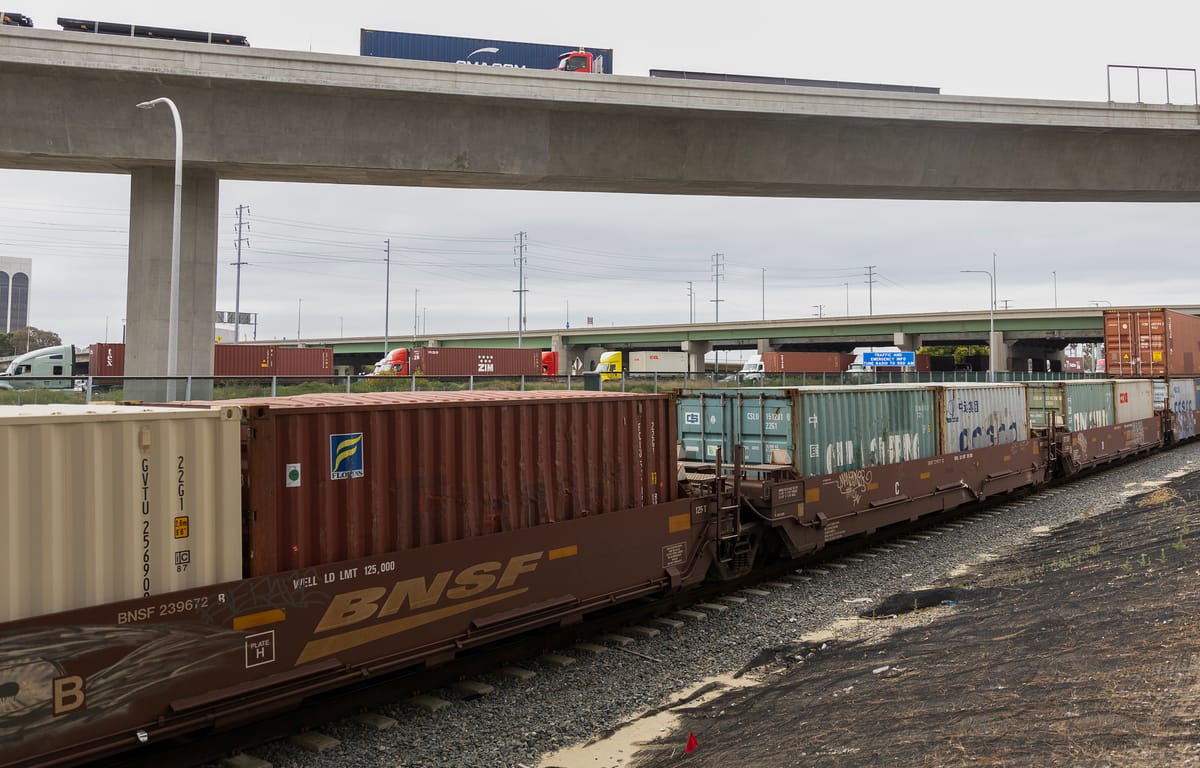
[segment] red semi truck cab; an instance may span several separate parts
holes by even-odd
[[[582,49],[571,51],[560,54],[557,71],[596,73],[603,72],[603,57],[588,51]]]
[[[382,359],[378,361],[372,375],[397,375],[404,376],[409,375],[408,364],[409,354],[409,350],[405,348],[397,348],[392,350]]]

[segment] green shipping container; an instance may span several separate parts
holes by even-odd
[[[1113,382],[1106,380],[1100,381],[1078,382],[1056,381],[1026,382],[1031,426],[1044,428],[1053,422],[1072,431],[1076,431],[1114,424],[1115,418]]]
[[[851,387],[746,388],[738,390],[706,390],[682,392],[677,399],[682,460],[713,461],[720,448],[725,462],[732,462],[734,445],[742,445],[745,464],[793,464],[802,475],[815,476],[930,457],[937,454],[935,388],[927,385],[882,385]]]

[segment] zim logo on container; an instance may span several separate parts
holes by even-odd
[[[364,468],[364,454],[363,433],[334,434],[330,436],[330,457],[331,479],[336,480],[363,477],[365,473]]]

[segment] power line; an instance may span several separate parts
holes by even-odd
[[[243,242],[249,248],[249,238],[247,234],[250,230],[250,225],[248,221],[243,221],[243,213],[248,215],[250,211],[249,206],[239,204],[236,210],[237,216],[235,247],[237,256],[237,260],[234,264],[236,268],[234,344],[240,343],[240,304],[241,270],[244,263],[242,259],[242,248]]]
[[[518,348],[522,347],[523,332],[526,321],[526,312],[525,305],[527,289],[525,280],[526,246],[526,232],[522,231],[513,236],[518,244],[514,250],[518,254],[514,262],[518,267],[518,287],[515,291],[518,295],[518,315],[517,344]]]
[[[874,271],[876,267],[874,265],[870,265],[865,268],[867,272],[867,280],[865,281],[868,285],[869,291],[869,316],[873,315],[873,286],[876,281]]]
[[[719,297],[719,285],[724,276],[724,254],[720,253],[715,253],[712,257],[712,278],[714,283],[715,293],[715,298],[711,300],[715,306],[715,323],[719,323],[719,305],[722,301]]]

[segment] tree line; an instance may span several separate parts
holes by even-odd
[[[61,337],[56,333],[31,327],[27,327],[8,333],[0,333],[0,357],[9,357],[42,348],[61,345]]]

